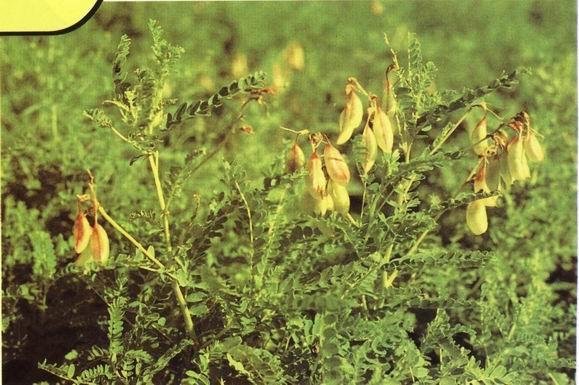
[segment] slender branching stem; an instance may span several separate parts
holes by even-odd
[[[137,240],[112,218],[100,204],[98,207],[98,211],[102,218],[103,218],[116,230],[120,233],[134,245],[139,250],[153,263],[158,266],[160,270],[153,270],[166,274],[173,279],[177,279],[174,275],[166,271],[165,265],[155,257]]]
[[[159,155],[157,150],[154,154],[148,155],[149,162],[153,176],[160,208],[162,213],[165,238],[166,245],[168,253],[172,253],[172,247],[169,221],[162,187],[159,175]],[[184,319],[186,331],[189,333],[192,338],[195,338],[194,324],[187,304],[177,279],[173,279],[172,286],[174,293]]]
[[[151,169],[153,176],[158,199],[161,212],[163,218],[163,222],[165,241],[167,246],[167,250],[170,252],[172,251],[172,247],[170,231],[169,218],[168,219],[169,214],[167,211],[165,202],[164,195],[159,174],[159,162],[158,151],[148,157]]]
[[[125,136],[118,130],[113,126],[110,126],[110,128],[112,131],[114,133],[121,139],[126,142],[130,144],[131,144],[130,140]]]
[[[438,144],[430,151],[429,155],[434,155],[448,139],[452,134],[460,125],[466,118],[472,109],[469,107],[465,113],[455,124]],[[426,237],[431,230],[432,229],[428,229],[423,231],[419,237],[415,240],[413,244],[409,250],[406,254],[405,257],[412,255],[417,250],[419,246]],[[406,188],[403,195],[406,195],[414,179],[411,179]],[[438,215],[436,219],[438,219]]]
[[[471,108],[469,107],[465,113],[455,124],[444,136],[442,140],[430,151],[429,155],[434,155],[450,137],[466,118],[470,112]]]

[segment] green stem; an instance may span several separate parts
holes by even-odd
[[[110,128],[113,132],[114,133],[120,138],[124,141],[130,144],[131,144],[130,140],[126,137],[117,129],[113,126],[110,126]]]
[[[406,254],[402,259],[405,259],[414,253],[418,248],[421,243],[425,238],[430,231],[431,230],[425,230],[415,241],[412,246]]]
[[[446,133],[442,140],[430,151],[429,155],[434,155],[441,147],[450,137],[454,132],[466,118],[470,112],[470,106],[465,113],[450,130]]]
[[[168,214],[166,207],[164,196],[160,179],[159,174],[159,159],[158,152],[156,152],[148,157],[155,184],[158,199],[161,212],[163,219],[163,223],[165,239],[168,251],[170,252],[172,251],[172,247]]]
[[[231,123],[227,126],[226,130],[226,134],[222,141],[217,144],[213,149],[213,150],[206,155],[191,171],[191,175],[204,165],[208,161],[220,151],[230,139],[234,132],[234,128],[236,123],[242,120],[243,116],[242,113],[249,101],[245,101],[242,105],[239,112]]]
[[[469,107],[465,113],[439,143],[430,151],[429,155],[433,156],[450,137],[455,130],[457,129],[467,116],[470,111]],[[429,229],[423,232],[416,240],[404,257],[407,257],[416,251],[418,247],[425,238],[430,231]],[[415,179],[414,176],[408,180],[406,185],[402,193],[398,197],[398,205],[402,204],[407,193]],[[410,159],[406,156],[405,162],[408,163]]]
[[[166,205],[159,175],[159,157],[158,151],[148,156],[149,162],[153,176],[160,208],[163,216],[163,220],[165,239],[168,253],[172,253],[172,248],[168,213],[166,210]],[[172,287],[185,322],[185,328],[192,338],[196,338],[195,334],[193,321],[185,299],[177,279],[174,279],[172,283]]]
[[[176,277],[170,273],[166,272],[166,268],[164,264],[156,258],[138,241],[130,234],[110,216],[100,204],[98,206],[98,211],[103,218],[114,228],[132,243],[138,249],[152,262],[156,265],[166,274],[173,279],[176,280]]]

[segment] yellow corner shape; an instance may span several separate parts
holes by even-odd
[[[0,33],[16,33],[20,32],[35,33],[47,33],[61,31],[73,26],[81,21],[101,0],[0,0]]]

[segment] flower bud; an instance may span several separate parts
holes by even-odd
[[[524,181],[530,177],[530,172],[524,150],[523,146],[523,142],[520,137],[521,136],[516,136],[511,142],[508,147],[508,165],[509,171],[514,181],[519,180]]]
[[[318,155],[316,151],[314,150],[308,161],[307,166],[308,174],[306,177],[306,186],[309,192],[313,198],[320,199],[326,194],[326,178],[322,168],[322,162]]]
[[[391,123],[388,117],[379,106],[376,106],[374,110],[373,124],[373,128],[376,140],[378,146],[384,153],[388,154],[392,154],[393,142],[393,131]]]
[[[467,204],[466,215],[466,222],[469,229],[472,233],[476,235],[480,235],[487,231],[488,227],[488,223],[485,204],[480,200],[476,200]]]
[[[97,223],[93,228],[90,243],[92,255],[93,260],[105,264],[109,256],[110,249],[108,236],[104,229],[101,225]]]
[[[339,145],[347,142],[352,135],[354,130],[359,126],[362,121],[363,115],[363,106],[361,101],[355,92],[355,85],[348,83],[346,86],[346,103],[344,109],[341,113],[339,122],[340,130],[340,134],[336,143]]]
[[[325,145],[324,152],[324,158],[326,169],[331,180],[343,185],[348,185],[350,178],[350,174],[348,166],[345,161],[343,157],[338,150],[329,143]]]
[[[528,134],[524,141],[524,149],[527,156],[530,161],[537,161],[539,162],[544,160],[544,153],[542,147],[539,142],[535,134],[530,130]]]
[[[344,215],[348,214],[350,206],[350,202],[349,195],[347,189],[344,185],[334,182],[336,181],[331,180],[329,184],[329,194],[333,201],[334,210],[339,213]]]
[[[87,248],[90,240],[92,230],[88,220],[84,214],[80,210],[75,220],[73,231],[75,246],[74,244],[75,252],[80,254],[83,250]]]
[[[287,169],[289,173],[293,173],[304,166],[305,162],[305,157],[304,153],[301,148],[297,143],[294,143],[291,148],[288,157],[287,165]]]
[[[484,116],[477,124],[473,130],[471,134],[471,141],[473,144],[473,149],[475,153],[480,156],[485,154],[487,149],[489,145],[488,143],[488,139],[485,139],[487,135],[487,120]]]
[[[363,166],[364,173],[367,174],[371,169],[375,163],[377,155],[377,144],[374,132],[372,130],[368,125],[366,125],[363,132],[363,143],[365,151],[365,162]]]

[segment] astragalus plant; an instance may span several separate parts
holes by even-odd
[[[291,119],[281,127],[261,127],[245,120],[244,109],[251,104],[263,105],[283,91],[279,86],[267,87],[264,73],[251,74],[220,88],[203,101],[180,103],[170,95],[169,79],[180,79],[171,69],[183,50],[164,41],[161,28],[151,21],[153,41],[151,62],[130,69],[130,39],[122,37],[113,60],[114,93],[100,108],[86,111],[101,136],[126,143],[131,155],[126,164],[141,169],[150,194],[139,207],[110,209],[104,192],[117,186],[100,183],[98,170],[87,170],[78,186],[77,215],[70,229],[77,257],[63,273],[77,277],[105,303],[108,311],[104,320],[85,313],[86,320],[106,333],[106,341],[70,353],[59,363],[40,363],[41,368],[74,384],[168,384],[514,384],[545,383],[571,363],[558,355],[556,341],[570,337],[561,333],[533,343],[545,358],[534,362],[532,370],[520,370],[523,353],[508,342],[518,338],[521,348],[532,349],[522,341],[547,321],[539,315],[548,299],[537,296],[515,304],[518,323],[508,321],[495,306],[501,288],[493,285],[498,251],[442,241],[442,226],[446,236],[485,237],[490,224],[486,212],[499,214],[513,187],[532,189],[533,163],[543,160],[540,129],[532,124],[533,111],[508,110],[484,100],[488,95],[515,87],[524,71],[513,70],[478,88],[440,92],[432,84],[437,68],[423,59],[418,41],[410,35],[405,61],[391,49],[381,90],[366,89],[354,74],[344,74],[345,94],[334,121],[323,127],[293,127]],[[263,177],[252,181],[233,157],[210,176],[220,181],[224,191],[201,195],[193,192],[204,182],[196,172],[229,144],[234,136],[265,129],[288,144],[269,147],[277,162],[262,165],[260,152],[254,160],[263,167]],[[171,158],[171,143],[190,128],[189,123],[213,112],[218,116],[220,140],[211,146],[193,141],[186,159]],[[295,72],[303,68],[304,55],[295,43],[285,65]],[[564,318],[559,308],[549,322]],[[460,211],[460,221],[447,220]],[[115,183],[123,184],[122,168]],[[122,186],[130,194],[133,186]]]

